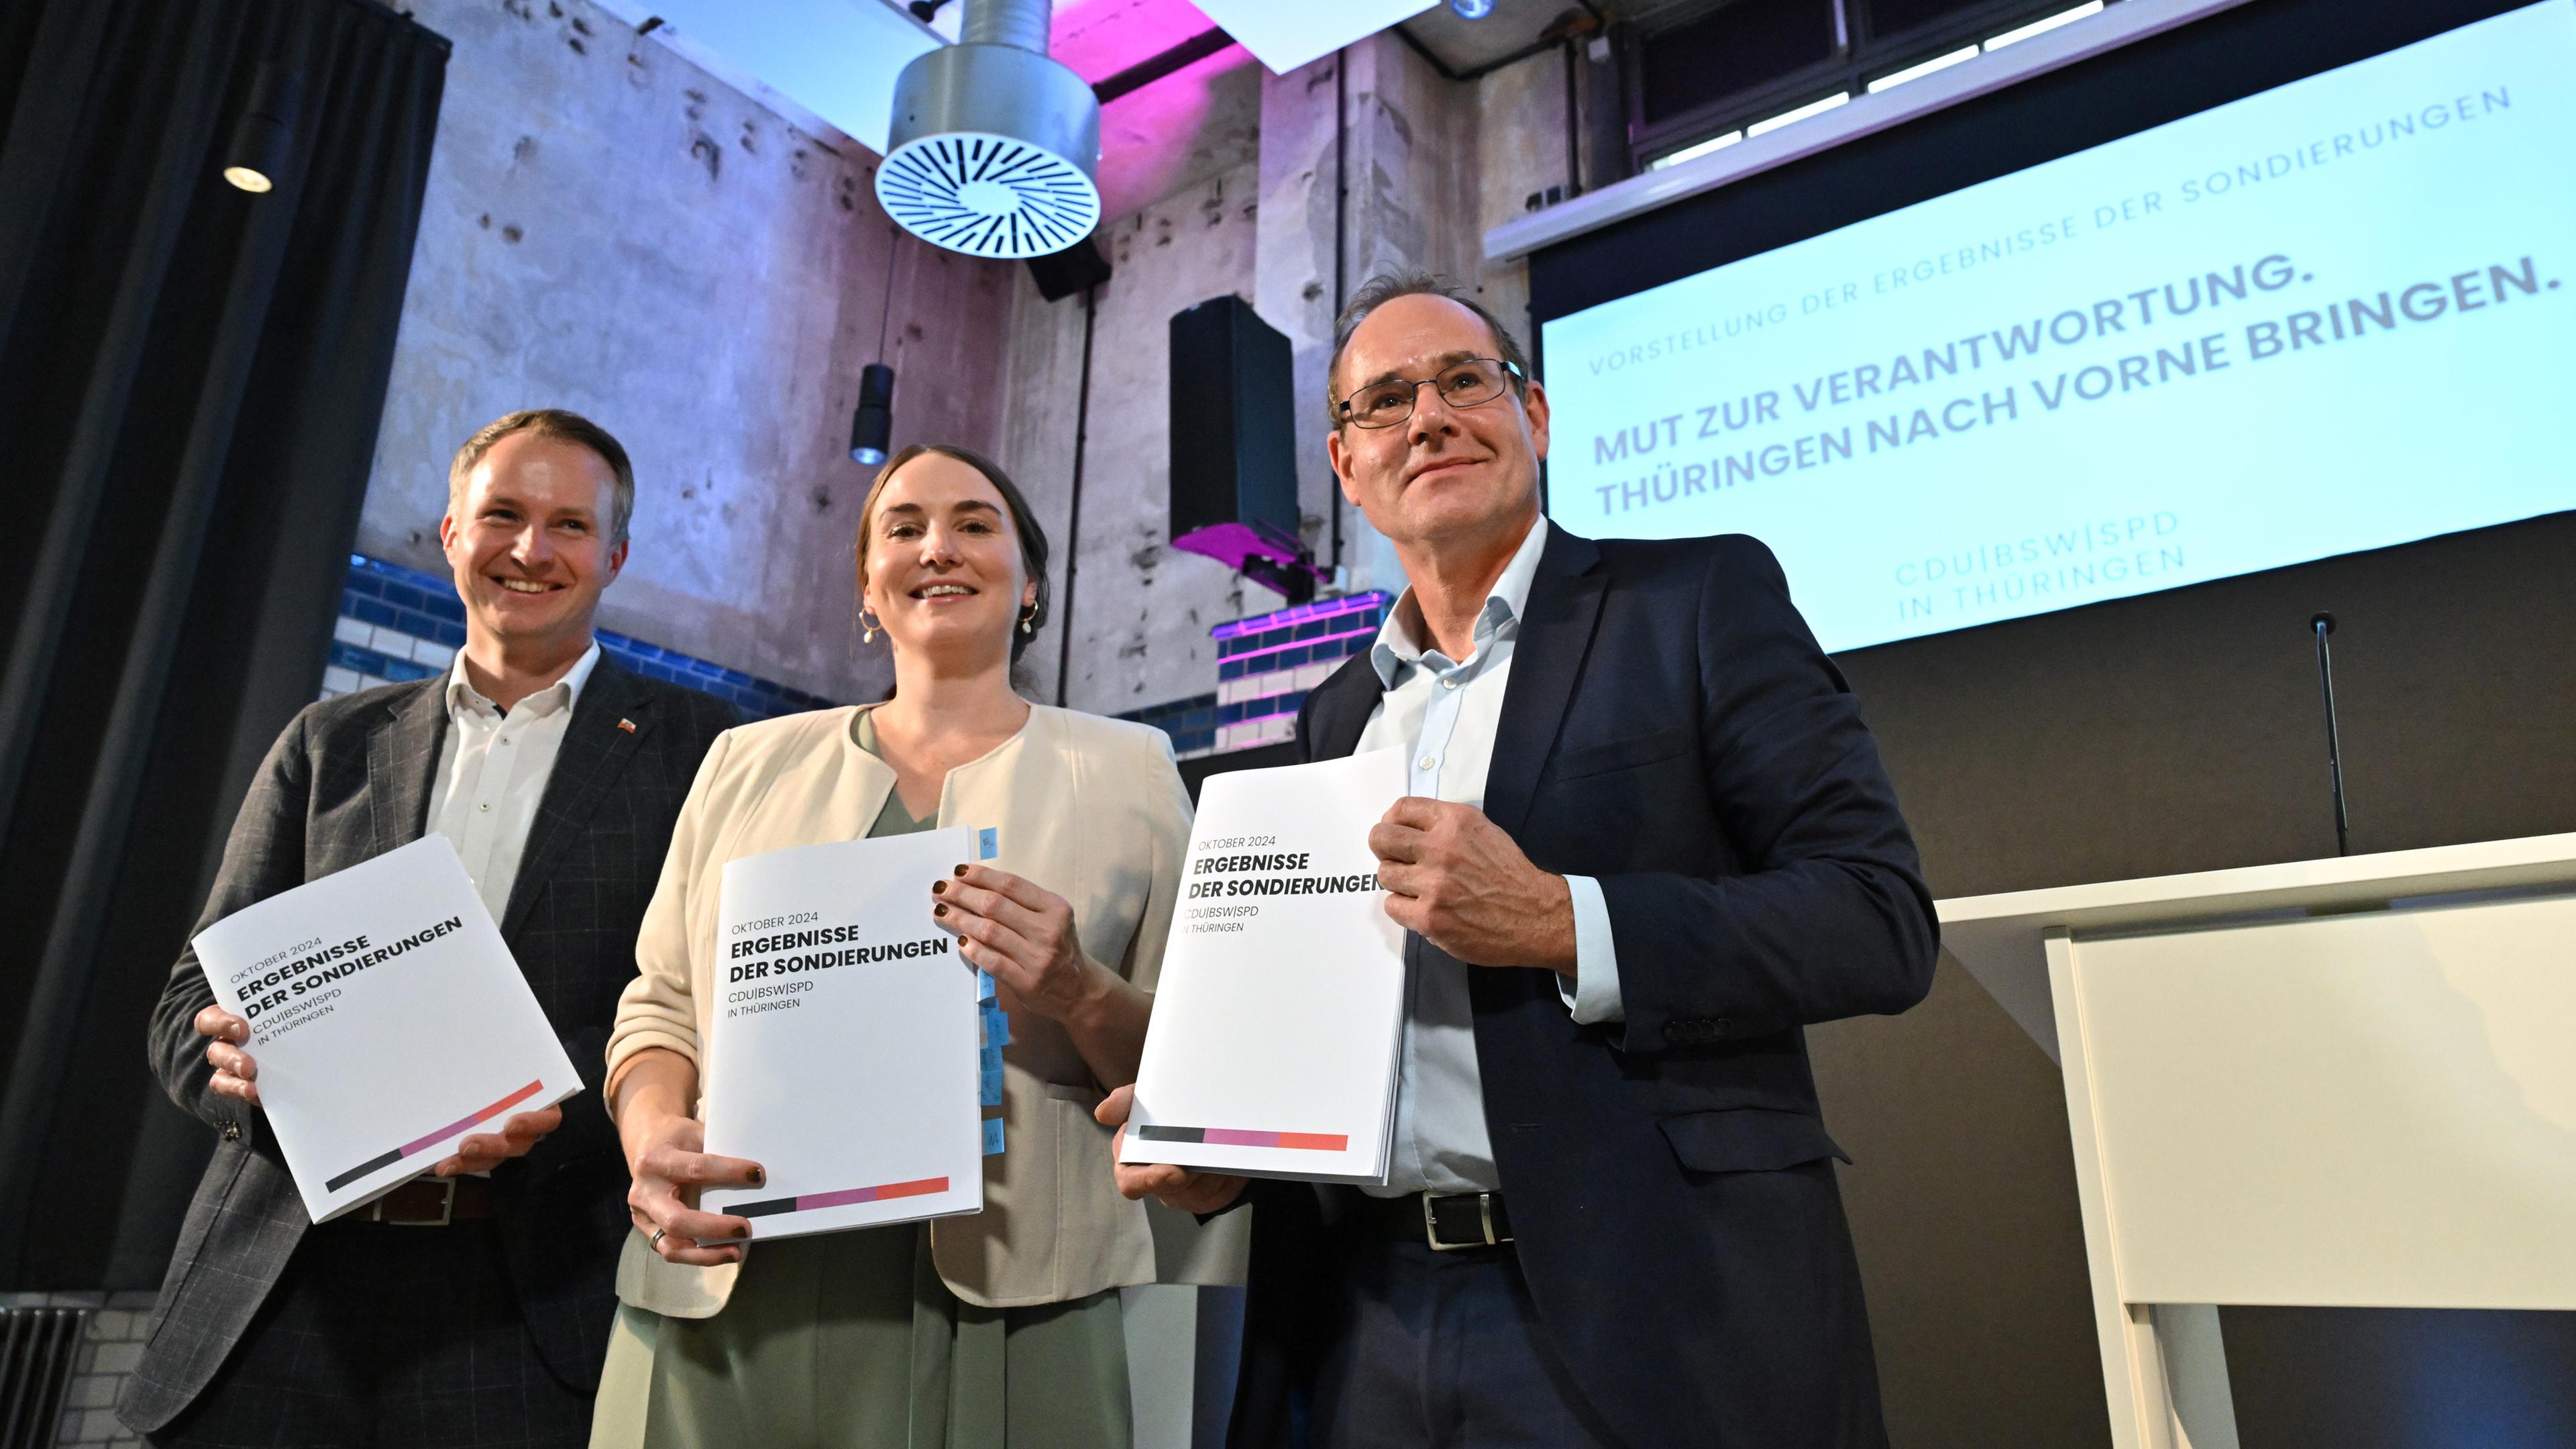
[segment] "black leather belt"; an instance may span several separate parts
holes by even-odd
[[[443,1179],[423,1177],[404,1183],[367,1204],[332,1221],[336,1223],[377,1223],[402,1226],[445,1226],[452,1222],[487,1219],[496,1215],[491,1180],[471,1175]]]
[[[1393,1198],[1365,1197],[1358,1221],[1369,1236],[1399,1242],[1421,1242],[1438,1251],[1493,1247],[1514,1241],[1503,1195],[1497,1192],[1442,1195],[1419,1193]]]

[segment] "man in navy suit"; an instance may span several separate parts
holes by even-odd
[[[1627,1449],[1882,1449],[1886,1442],[1861,1288],[1801,1030],[1808,1023],[1908,1009],[1929,989],[1938,936],[1915,849],[1853,695],[1803,625],[1770,552],[1749,537],[1592,542],[1551,527],[1538,508],[1548,402],[1506,329],[1464,293],[1415,274],[1373,279],[1344,312],[1328,377],[1331,460],[1347,497],[1394,546],[1410,585],[1374,646],[1311,692],[1298,720],[1302,759],[1402,746],[1411,789],[1371,833],[1389,914],[1408,929],[1408,1006],[1390,1184],[1354,1192],[1150,1167],[1120,1168],[1121,1188],[1203,1213],[1256,1202],[1245,1351],[1232,1430],[1235,1446],[1623,1446]],[[1102,1115],[1123,1121],[1125,1092]]]

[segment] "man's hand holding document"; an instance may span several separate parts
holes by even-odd
[[[580,1079],[448,840],[431,836],[238,911],[195,937],[195,948],[219,1007],[246,1023],[245,1039],[234,1043],[256,1066],[256,1095],[313,1222],[347,1212],[445,1160],[467,1134],[559,1102],[581,1090]]]
[[[1312,764],[1214,775],[1204,785],[1120,1160],[1128,1164],[1170,1163],[1199,1171],[1310,1180],[1385,1182],[1405,1000],[1404,931],[1386,913],[1368,833],[1405,792],[1403,752],[1387,750]]]

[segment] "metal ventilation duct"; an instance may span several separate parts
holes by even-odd
[[[889,150],[874,182],[880,204],[900,225],[928,242],[975,256],[1016,259],[1059,252],[1087,236],[1098,223],[1099,106],[1090,85],[1048,55],[1050,0],[965,0],[960,43],[926,53],[908,64],[896,82]]]

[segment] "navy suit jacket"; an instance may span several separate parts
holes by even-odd
[[[1929,990],[1938,932],[1914,846],[1854,696],[1801,621],[1769,550],[1748,537],[1596,542],[1553,530],[1527,600],[1494,747],[1484,809],[1542,870],[1596,876],[1609,907],[1625,1022],[1578,1026],[1549,971],[1469,969],[1486,1118],[1523,1269],[1546,1331],[1599,1420],[1633,1449],[1883,1449],[1885,1437],[1861,1288],[1801,1029],[1808,1023],[1908,1009]],[[1245,1350],[1231,1441],[1239,1447],[1288,1445],[1329,1321],[1341,1189],[1258,1183]],[[1377,705],[1382,685],[1363,655],[1317,686],[1300,709],[1300,758],[1347,756]]]

